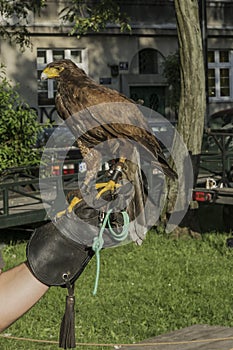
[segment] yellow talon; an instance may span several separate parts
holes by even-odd
[[[68,210],[67,208],[68,213],[71,213],[75,205],[82,201],[83,200],[77,197],[74,197],[69,205]]]
[[[107,186],[109,183],[111,181],[115,183],[114,187],[117,188],[118,188],[122,185],[116,183],[112,180],[111,180],[108,182],[98,183],[95,185],[96,189],[99,189]]]
[[[115,183],[115,181],[111,180],[109,182],[101,183],[96,184],[96,189],[102,188],[96,197],[98,199],[100,198],[103,193],[110,190],[112,192],[117,188],[121,186],[120,184]]]
[[[66,212],[66,210],[64,210],[59,212],[58,212],[55,217],[57,219],[61,218]]]
[[[57,213],[56,216],[57,219],[61,218],[65,213],[66,215],[66,212],[71,213],[75,205],[82,201],[83,200],[77,197],[74,197],[70,203],[67,209],[64,210]]]
[[[95,188],[98,189],[102,188],[106,186],[107,186],[108,182],[105,182],[101,183],[96,183]]]

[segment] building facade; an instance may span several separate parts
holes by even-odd
[[[6,65],[8,77],[19,84],[21,94],[29,105],[37,111],[39,120],[43,123],[48,119],[60,122],[53,104],[56,91],[55,81],[40,82],[40,74],[47,63],[60,58],[70,58],[89,75],[96,81],[109,87],[117,90],[136,100],[144,100],[144,105],[159,112],[170,120],[174,120],[174,112],[169,104],[168,93],[169,88],[163,73],[163,62],[167,56],[175,53],[178,48],[175,13],[173,0],[129,0],[121,2],[122,11],[126,12],[131,19],[132,33],[121,33],[117,26],[110,25],[103,32],[95,33],[90,33],[78,39],[69,35],[71,27],[66,24],[61,26],[60,12],[64,6],[64,1],[47,0],[47,8],[42,9],[40,16],[31,15],[28,28],[31,34],[32,48],[21,52],[18,48],[10,46],[8,42],[0,41],[0,61]],[[211,114],[219,110],[233,107],[233,2],[229,0],[205,0],[206,10],[208,73],[207,71],[209,103],[208,113]]]

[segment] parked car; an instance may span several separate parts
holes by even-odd
[[[232,177],[233,155],[233,109],[228,109],[226,110],[222,110],[216,113],[212,114],[209,118],[207,128],[205,132],[203,137],[202,150],[200,164],[200,169],[199,173],[204,182],[206,176],[217,177],[217,182],[222,181],[222,178],[227,178],[231,182],[233,181]]]
[[[229,130],[233,131],[233,108],[229,108],[231,109],[227,109],[221,110],[213,114],[209,117],[208,126],[210,129]]]
[[[80,172],[84,172],[86,169],[85,163],[82,160],[82,156],[80,151],[78,147],[76,146],[74,136],[68,128],[64,126],[59,126],[55,127],[48,127],[43,130],[38,136],[35,146],[35,148],[40,149],[43,153],[43,161],[46,157],[48,160],[47,164],[51,167],[51,175],[57,175],[64,174],[62,175],[72,174]]]
[[[46,149],[46,154],[49,158],[51,163],[51,175],[58,175],[61,173],[61,169],[60,169],[62,161],[65,159],[62,170],[64,174],[72,174],[80,172],[85,172],[86,168],[86,164],[82,160],[82,156],[80,151],[78,147],[76,146],[74,137],[70,130],[65,126],[59,126],[55,127],[45,128],[42,133],[39,134],[36,145],[37,148]],[[165,140],[165,146],[171,147],[174,134],[174,129],[172,124],[163,117],[161,119],[149,121],[149,125],[156,137],[160,140]],[[161,141],[161,144],[164,149],[165,153],[167,153],[163,143]],[[107,164],[103,165],[106,171],[108,167]]]
[[[173,143],[173,141],[175,134],[175,128],[176,124],[175,122],[171,122],[163,117],[162,119],[154,120],[149,121],[148,123],[154,134],[160,142],[163,150],[164,150],[166,156],[167,151],[166,149],[167,147],[171,148]]]

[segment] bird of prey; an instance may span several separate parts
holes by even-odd
[[[102,142],[112,139],[119,139],[118,158],[118,162],[113,173],[112,177],[107,184],[99,184],[100,189],[103,186],[98,195],[99,198],[106,191],[115,189],[119,176],[125,171],[128,180],[133,181],[138,172],[128,158],[129,153],[133,153],[133,147],[129,152],[129,144],[123,141],[130,140],[141,147],[145,153],[154,157],[157,167],[167,176],[174,179],[176,178],[176,174],[168,164],[164,156],[158,141],[152,132],[135,102],[117,91],[106,87],[97,83],[93,80],[81,69],[73,62],[67,59],[61,59],[48,64],[42,73],[41,79],[55,79],[57,82],[57,92],[55,102],[57,111],[61,118],[66,121],[68,126],[74,134],[79,136],[77,142],[81,152],[84,157],[87,164],[87,176],[85,180],[86,186],[99,169],[101,156],[95,150],[95,146]],[[73,116],[84,111],[89,111],[89,117],[86,119],[73,118]],[[114,111],[114,104],[116,104],[116,108],[123,106],[117,119],[112,118]],[[101,109],[93,112],[93,106],[103,106],[104,113],[100,113]]]

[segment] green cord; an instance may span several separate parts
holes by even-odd
[[[112,211],[112,209],[110,209],[107,213],[101,226],[100,231],[98,237],[95,237],[93,240],[92,248],[95,253],[96,257],[96,275],[95,284],[93,292],[93,295],[96,295],[97,291],[100,272],[100,252],[103,247],[104,243],[103,234],[106,227],[107,223],[111,234],[114,238],[116,240],[120,242],[126,239],[128,235],[129,219],[127,212],[122,212],[124,223],[122,232],[119,234],[115,232],[112,228],[110,221],[110,215]]]

